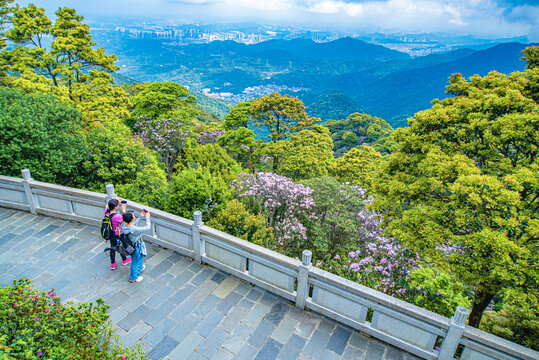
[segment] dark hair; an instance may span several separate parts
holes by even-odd
[[[134,216],[132,212],[128,212],[123,214],[123,221],[129,224],[134,218]]]
[[[108,209],[109,213],[111,211],[119,205],[119,203],[118,199],[111,199],[108,203]]]

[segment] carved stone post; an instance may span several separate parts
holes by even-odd
[[[106,187],[106,194],[107,194],[106,198],[106,202],[110,201],[112,199],[116,199],[119,197],[115,194],[114,189],[114,185],[112,184],[107,184]]]
[[[305,303],[308,296],[309,290],[308,276],[312,263],[312,252],[308,250],[304,250],[302,254],[302,263],[299,265],[298,280],[296,296],[296,307],[303,309],[305,308]]]
[[[22,172],[23,180],[22,182],[26,197],[30,210],[31,214],[37,215],[37,211],[38,205],[35,198],[34,198],[30,185],[33,180],[31,176],[30,171],[29,169],[24,169],[20,171]]]
[[[461,339],[465,326],[465,322],[467,318],[469,313],[468,309],[462,306],[458,306],[451,320],[451,324],[447,334],[444,339],[439,353],[438,360],[452,360]]]
[[[202,213],[198,210],[193,213],[194,222],[192,226],[192,232],[193,236],[192,237],[193,243],[194,257],[194,261],[201,265],[202,256],[205,252],[205,248],[204,244],[200,235],[200,228],[203,224],[202,219]]]

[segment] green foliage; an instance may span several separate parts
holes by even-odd
[[[79,113],[51,96],[45,95],[25,95],[22,91],[0,88],[0,149],[0,167],[2,174],[12,176],[20,176],[20,170],[24,168],[31,169],[34,178],[41,181],[69,185],[72,178],[77,175],[79,164],[88,152],[84,142],[79,140],[84,136],[81,131],[81,118]]]
[[[250,122],[250,115],[251,103],[247,102],[241,102],[231,108],[229,112],[224,118],[223,128],[228,131],[231,130],[237,130],[242,127],[247,128]]]
[[[388,162],[374,184],[376,195],[373,208],[381,210],[386,218],[389,233],[449,271],[468,287],[474,288],[474,301],[469,320],[470,325],[478,327],[485,307],[505,288],[517,289],[523,292],[535,292],[538,286],[539,273],[533,264],[537,262],[537,237],[539,233],[539,221],[537,209],[539,205],[539,165],[536,154],[539,146],[539,106],[527,91],[527,79],[535,70],[524,73],[514,73],[508,76],[493,72],[484,77],[474,76],[467,82],[459,73],[451,77],[448,92],[454,96],[441,101],[436,101],[431,109],[418,113],[409,123],[410,127],[397,130],[396,138],[400,143],[399,151],[391,155]]]
[[[271,141],[275,142],[289,138],[292,133],[303,129],[311,125],[317,121],[313,118],[309,117],[305,111],[305,107],[302,101],[297,98],[287,95],[281,95],[278,93],[273,93],[254,100],[251,104],[250,113],[256,126],[264,127],[268,130]]]
[[[258,142],[255,139],[255,133],[251,130],[244,127],[238,127],[237,130],[227,130],[225,134],[221,136],[217,139],[217,143],[224,148],[231,157],[235,160],[244,168],[254,171],[254,167],[258,160],[257,152],[260,146]]]
[[[95,304],[91,302],[75,305],[71,303],[63,304],[58,296],[52,291],[40,291],[34,288],[28,279],[21,279],[8,286],[0,287],[0,358],[5,359],[26,359],[30,360],[45,359],[107,359],[111,360],[130,359],[145,359],[144,355],[139,345],[133,349],[125,348],[118,344],[118,337],[114,335],[114,329],[109,319],[107,311],[108,307],[102,299],[98,299]]]
[[[181,167],[200,167],[211,172],[213,174],[222,178],[226,184],[230,184],[232,180],[237,179],[237,174],[241,172],[242,169],[237,162],[228,155],[226,150],[216,144],[209,143],[204,145],[195,145],[191,144],[184,149],[184,153],[180,161]]]
[[[450,275],[431,268],[423,268],[412,271],[406,293],[408,301],[414,304],[447,317],[452,317],[457,306],[463,306],[467,308],[471,305],[471,301],[463,284],[453,279]]]
[[[5,39],[5,30],[4,26],[8,21],[8,15],[10,11],[9,5],[14,1],[12,0],[0,0],[0,50],[1,50],[6,46]]]
[[[217,99],[191,90],[191,92],[196,98],[197,104],[203,109],[205,113],[214,114],[217,119],[225,117],[228,113],[231,107],[235,106],[235,102],[226,100]]]
[[[316,220],[310,222],[306,225],[307,231],[307,239],[304,247],[313,251],[314,258],[321,260],[330,259],[338,253],[344,253],[364,247],[362,240],[361,232],[364,224],[357,214],[365,207],[363,191],[356,186],[341,184],[332,177],[326,176],[318,178],[312,178],[302,183],[313,190],[312,197],[315,203],[314,212]]]
[[[296,180],[305,179],[328,175],[328,169],[333,161],[333,143],[331,139],[329,131],[324,127],[320,125],[312,125],[309,130],[303,130],[292,135],[289,140],[282,140],[276,143],[271,143],[267,145],[265,152],[274,158],[280,160],[280,165],[278,169],[278,173]]]
[[[25,75],[31,72],[51,79],[54,86],[67,85],[72,99],[71,86],[75,83],[85,83],[92,77],[87,71],[91,69],[109,72],[114,72],[119,68],[112,63],[117,60],[115,55],[106,56],[103,48],[93,49],[96,44],[92,39],[88,25],[83,23],[83,17],[77,14],[74,9],[66,8],[61,8],[55,13],[57,18],[54,23],[45,15],[45,10],[32,4],[22,8],[18,6],[13,10],[13,15],[11,22],[13,26],[6,34],[7,39],[18,45],[12,50],[2,52],[3,59],[10,70],[20,75]],[[49,36],[53,36],[50,46],[46,46],[44,39]]]
[[[201,210],[206,219],[210,219],[208,211],[203,211],[205,208],[214,209],[218,212],[225,207],[227,202],[231,200],[232,196],[232,192],[222,177],[207,170],[201,167],[195,168],[190,167],[176,173],[173,177],[169,193],[169,201],[166,208],[170,212],[186,218],[192,218],[192,215],[195,210]]]
[[[525,294],[520,293],[515,296],[509,292],[508,296],[504,297],[501,310],[486,311],[480,327],[483,330],[539,351],[539,300],[536,294]]]
[[[338,157],[355,147],[363,145],[369,145],[384,155],[394,151],[395,145],[391,140],[390,135],[393,131],[392,127],[383,119],[365,114],[353,113],[344,120],[331,120],[324,124],[329,129],[332,134],[335,156]]]
[[[319,118],[323,121],[327,121],[332,119],[337,120],[344,119],[353,113],[363,113],[366,111],[351,98],[343,92],[333,92],[322,97],[317,100],[308,107],[307,112],[312,116]]]
[[[273,237],[273,229],[266,227],[266,217],[262,214],[254,215],[249,213],[243,204],[234,198],[226,206],[218,215],[207,223],[207,225],[224,232],[256,244],[262,246],[269,247]]]
[[[190,118],[197,114],[193,106],[197,99],[184,87],[176,83],[170,82],[155,82],[146,84],[143,90],[139,92],[132,100],[134,107],[133,116],[146,116],[154,120],[161,119],[172,119],[176,118],[181,120],[185,120]]]
[[[361,147],[353,148],[341,157],[335,160],[330,169],[331,174],[341,183],[347,183],[356,184],[366,189],[370,189],[372,185],[374,176],[381,166],[382,155],[370,146],[364,145],[359,146]]]
[[[89,152],[86,156],[81,168],[79,177],[73,181],[86,189],[102,192],[105,184],[110,183],[115,184],[118,194],[125,198],[157,207],[165,206],[166,200],[167,183],[165,171],[159,166],[159,162],[155,154],[145,148],[141,142],[134,141],[130,137],[130,133],[126,128],[113,131],[108,129],[93,129],[87,132],[86,136]]]

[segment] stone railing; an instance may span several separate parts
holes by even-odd
[[[201,212],[195,211],[193,221],[154,209],[149,208],[152,215],[152,227],[145,239],[150,242],[176,251],[192,258],[197,262],[208,264],[274,293],[295,303],[297,307],[315,311],[425,359],[453,359],[456,352],[460,353],[460,360],[518,359],[539,360],[539,353],[503,339],[465,325],[469,310],[458,306],[454,316],[450,319],[319,269],[311,265],[312,253],[305,249],[301,262],[206,226],[201,222]],[[76,221],[97,226],[101,222],[106,201],[116,196],[112,185],[106,185],[106,194],[86,191],[34,181],[27,170],[22,170],[23,179],[0,176],[0,206]],[[142,211],[142,204],[129,202],[129,209],[137,211]]]

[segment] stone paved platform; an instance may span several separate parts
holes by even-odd
[[[103,251],[104,244],[96,227],[0,208],[0,285],[10,284],[13,279],[27,276],[40,288],[46,290],[54,287],[63,300],[92,301],[101,296],[110,306],[109,314],[126,346],[140,343],[150,359],[281,359],[304,359],[405,360],[417,358],[396,348],[366,336],[346,326],[315,313],[299,310],[286,300],[211,267],[198,265],[190,259],[168,250],[149,244],[142,283],[128,284],[129,267],[118,266],[114,272],[109,269],[110,261]]]

